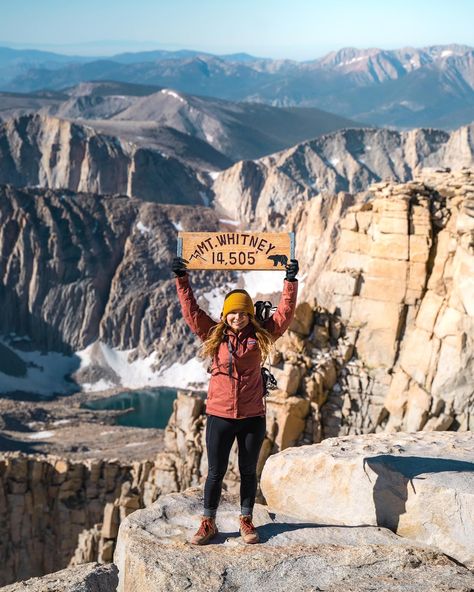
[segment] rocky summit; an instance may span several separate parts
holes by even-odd
[[[240,538],[238,531],[238,498],[224,495],[217,519],[219,535],[205,547],[194,547],[188,542],[199,523],[203,495],[199,490],[191,489],[183,493],[164,496],[150,508],[133,513],[121,525],[114,560],[119,570],[119,592],[151,592],[192,590],[197,592],[240,591],[284,592],[290,588],[296,592],[350,590],[354,592],[373,590],[388,592],[470,590],[474,584],[474,574],[429,547],[418,545],[397,537],[384,528],[365,526],[346,528],[338,524],[324,526],[277,513],[268,507],[257,505],[254,512],[254,522],[261,536],[261,544],[246,546]]]

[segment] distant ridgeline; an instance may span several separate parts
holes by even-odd
[[[25,52],[4,48],[0,52],[3,67],[0,73],[0,90],[19,92],[43,91],[23,103],[37,108],[47,103],[54,108],[69,95],[80,97],[89,94],[93,95],[96,117],[110,116],[113,102],[109,97],[116,95],[114,116],[134,108],[136,103],[146,101],[148,95],[164,90],[170,99],[182,92],[235,101],[253,102],[253,109],[262,109],[257,117],[250,109],[247,118],[251,124],[257,121],[265,122],[258,135],[268,142],[271,135],[269,123],[272,119],[271,110],[266,112],[257,104],[278,105],[289,107],[317,108],[331,111],[341,118],[349,118],[367,124],[404,128],[417,127],[438,127],[449,129],[473,122],[473,47],[453,44],[390,50],[374,48],[366,49],[344,48],[311,61],[272,60],[246,56],[243,61],[239,55],[217,56],[191,51],[185,55],[175,52],[128,53],[97,60],[36,52],[29,57]],[[77,117],[83,105],[77,106],[77,102],[59,109],[60,115]],[[293,128],[305,129],[309,121],[307,115],[293,113]],[[82,81],[81,89],[76,92],[70,88]],[[101,78],[107,79],[96,83],[84,82]],[[318,135],[308,129],[308,137]],[[320,127],[320,134],[331,130]],[[170,70],[170,57],[174,66]],[[161,110],[165,117],[168,110]]]

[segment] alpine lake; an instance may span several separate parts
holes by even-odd
[[[105,398],[92,400],[82,404],[81,407],[94,410],[132,410],[125,414],[117,418],[117,424],[130,427],[153,428],[165,428],[172,413],[173,409],[173,403],[177,396],[177,390],[165,387],[161,387],[132,391],[127,391]]]

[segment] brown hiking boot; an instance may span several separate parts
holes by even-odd
[[[195,545],[203,545],[210,541],[213,537],[217,535],[218,531],[217,527],[215,523],[215,518],[211,517],[202,516],[201,520],[201,524],[198,530],[193,537],[190,542]]]
[[[254,544],[260,542],[259,536],[252,522],[252,516],[248,515],[239,515],[240,525],[240,533],[242,538],[245,543],[250,544]]]

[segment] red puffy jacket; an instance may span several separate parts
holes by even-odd
[[[229,328],[225,330],[229,338],[221,343],[213,361],[206,405],[206,413],[217,416],[238,419],[266,414],[263,396],[263,383],[261,373],[261,355],[253,325],[249,323],[237,335]],[[198,307],[189,283],[189,279],[186,275],[176,278],[177,291],[184,317],[191,330],[204,341],[207,337],[210,329],[218,323]],[[285,280],[281,298],[277,309],[270,319],[261,324],[276,340],[286,331],[292,319],[296,304],[298,283]],[[232,353],[228,351],[230,343]]]

